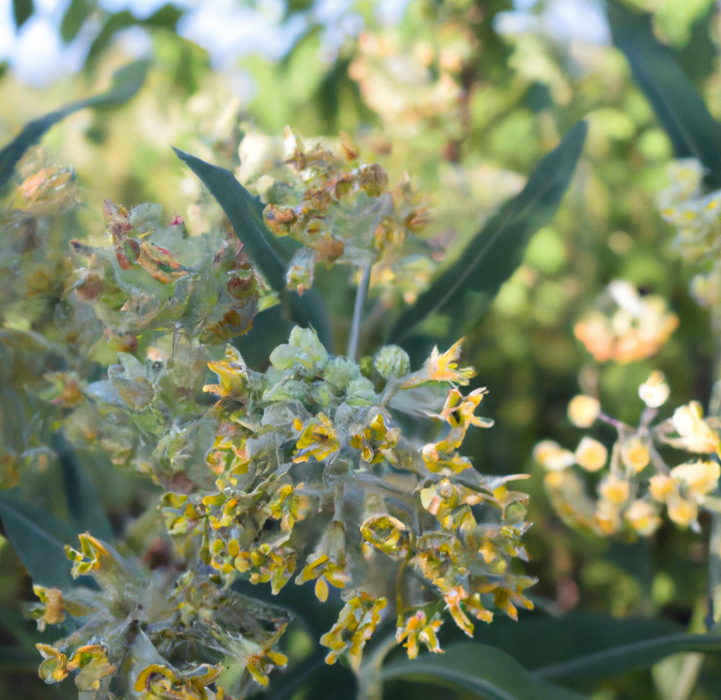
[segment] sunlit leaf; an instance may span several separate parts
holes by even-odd
[[[144,82],[149,65],[148,61],[138,61],[125,66],[114,73],[110,88],[102,94],[71,103],[60,109],[28,123],[14,140],[0,151],[0,191],[4,187],[12,175],[15,167],[29,147],[37,143],[51,127],[69,115],[85,108],[103,109],[117,107],[131,99],[138,91]]]
[[[420,296],[416,304],[401,315],[391,330],[390,341],[398,343],[419,323],[435,311],[448,312],[453,318],[453,334],[462,333],[479,321],[502,285],[519,265],[525,248],[532,235],[553,217],[567,189],[584,145],[587,129],[586,122],[579,122],[567,134],[559,146],[543,158],[521,192],[507,203],[502,208],[471,241],[458,260]],[[476,297],[473,312],[469,313],[465,303],[472,293]]]
[[[615,0],[609,0],[606,5],[614,43],[626,56],[630,64],[634,78],[652,105],[660,121],[672,142],[676,156],[680,158],[694,157],[699,159],[708,170],[706,178],[707,184],[713,188],[721,188],[721,124],[714,120],[700,96],[692,86],[671,49],[660,42],[653,31],[651,14],[635,12]]]
[[[471,643],[449,646],[443,655],[424,655],[415,660],[405,659],[391,663],[383,668],[382,675],[384,681],[401,679],[465,689],[473,697],[485,700],[582,700],[582,695],[538,680],[514,659],[503,651],[486,645]]]

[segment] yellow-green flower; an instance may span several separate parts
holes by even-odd
[[[420,643],[424,644],[429,651],[435,653],[444,653],[438,642],[437,633],[442,624],[441,616],[436,612],[429,622],[424,611],[418,610],[415,614],[408,618],[404,625],[398,627],[396,633],[396,639],[399,644],[406,640],[404,646],[407,650],[408,656],[411,660],[418,656]]]
[[[324,413],[319,413],[316,417],[309,420],[304,426],[296,419],[296,429],[302,430],[296,444],[296,449],[293,459],[295,463],[308,461],[312,458],[322,461],[340,449],[340,443],[336,430],[331,420]]]
[[[341,654],[347,653],[349,662],[354,669],[359,668],[362,656],[363,648],[372,635],[381,619],[381,612],[387,605],[387,598],[375,598],[363,592],[359,592],[349,600],[341,611],[338,620],[329,632],[323,635],[320,640],[320,644],[331,649],[326,657],[326,663],[333,664]]]

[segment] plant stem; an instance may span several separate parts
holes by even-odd
[[[371,263],[369,262],[362,267],[361,278],[356,295],[352,323],[347,352],[347,358],[353,361],[356,361],[357,350],[363,311],[367,294],[369,284],[371,269]]]

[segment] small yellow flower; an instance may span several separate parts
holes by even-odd
[[[658,516],[657,512],[653,505],[647,501],[641,500],[635,500],[629,507],[624,514],[626,519],[637,533],[642,536],[648,536],[655,532],[661,524],[661,520]]]
[[[608,456],[608,450],[601,442],[589,437],[584,437],[579,444],[575,453],[575,460],[585,471],[594,472],[600,470],[605,466]]]
[[[446,608],[450,613],[457,626],[470,637],[473,637],[474,626],[461,607],[461,603],[468,597],[468,592],[461,586],[457,586],[451,588],[444,592],[444,599],[446,603]]]
[[[363,540],[371,544],[382,551],[393,559],[399,559],[405,557],[408,551],[409,537],[405,524],[391,515],[378,515],[368,519],[362,524],[360,529]]]
[[[717,452],[719,448],[719,441],[718,434],[703,419],[703,411],[701,405],[696,401],[691,401],[688,405],[682,406],[676,409],[671,420],[673,427],[681,438],[669,441],[671,444],[682,447],[692,452],[701,453],[710,453]]]
[[[471,377],[475,376],[476,372],[473,368],[466,368],[458,369],[458,362],[461,357],[461,346],[464,339],[461,339],[452,346],[446,352],[441,354],[435,346],[429,359],[426,364],[426,369],[431,380],[436,381],[445,381],[467,385]]]
[[[649,492],[654,499],[661,502],[665,502],[670,495],[677,491],[674,481],[670,476],[658,474],[652,477],[649,481]]]
[[[574,465],[577,459],[574,454],[568,450],[561,447],[557,442],[550,440],[545,440],[540,442],[535,446],[533,454],[535,460],[543,467],[549,471],[561,471]]]
[[[41,679],[46,683],[50,684],[59,682],[65,679],[68,675],[67,666],[67,656],[54,647],[46,644],[36,644],[36,647],[44,659],[39,668],[39,674]]]
[[[411,659],[417,658],[419,651],[419,643],[423,643],[431,653],[444,653],[439,644],[437,637],[437,632],[442,624],[441,615],[437,613],[428,621],[424,611],[419,610],[407,620],[406,624],[397,628],[396,635],[396,639],[399,644],[405,640],[407,641],[403,646],[407,649],[408,657]]]
[[[628,500],[630,491],[630,483],[626,480],[613,475],[609,475],[603,479],[598,488],[600,494],[603,499],[615,505],[620,505],[624,503]]]
[[[322,461],[337,451],[340,447],[340,442],[332,421],[324,413],[319,413],[316,417],[309,420],[305,425],[297,441],[295,455],[292,459],[294,463],[309,461],[313,456],[318,462]]]
[[[227,345],[225,355],[225,359],[221,361],[208,363],[208,367],[216,374],[220,383],[216,385],[205,385],[202,391],[216,394],[222,398],[240,398],[244,395],[247,378],[247,367],[240,353],[233,346]]]
[[[42,604],[38,606],[38,612],[42,615],[37,620],[37,625],[40,632],[44,631],[47,624],[59,624],[65,620],[65,615],[63,605],[63,597],[62,593],[59,589],[51,588],[47,588],[36,585],[32,587],[34,593],[40,600]]]
[[[431,355],[422,370],[413,374],[407,381],[402,384],[402,388],[407,389],[429,381],[448,382],[455,384],[468,385],[471,377],[475,376],[476,372],[472,367],[458,369],[458,362],[461,357],[461,346],[464,339],[460,339],[445,352],[441,354],[437,347],[433,348]]]
[[[668,498],[667,505],[669,518],[678,525],[686,527],[697,521],[698,511],[698,506],[694,501],[683,498],[677,495]]]
[[[626,466],[632,474],[637,474],[646,467],[650,460],[649,452],[647,448],[638,437],[633,437],[621,444],[621,458]]]
[[[694,463],[686,463],[678,466],[671,470],[671,477],[684,484],[689,495],[693,497],[704,496],[717,488],[719,479],[721,475],[721,468],[717,462],[707,461],[699,461]]]
[[[593,424],[599,415],[601,410],[600,403],[596,398],[586,395],[581,394],[574,397],[570,402],[568,406],[568,416],[571,423],[577,427],[582,428],[588,428]]]
[[[616,533],[620,530],[621,522],[620,509],[618,505],[608,500],[603,499],[598,502],[596,512],[594,516],[594,522],[600,534],[608,536]]]
[[[112,562],[112,558],[106,544],[86,533],[78,535],[81,546],[81,551],[78,551],[68,545],[65,546],[65,552],[67,557],[73,561],[72,574],[73,578],[99,570],[103,564],[107,565]]]
[[[646,382],[640,386],[638,392],[640,397],[649,408],[657,408],[664,404],[670,394],[670,389],[662,372],[658,371],[653,371]]]
[[[320,644],[331,649],[326,657],[326,664],[334,664],[340,654],[347,652],[351,667],[357,670],[360,666],[363,648],[368,640],[372,635],[381,619],[381,612],[387,605],[387,599],[382,597],[377,599],[363,592],[360,592],[349,600],[341,611],[338,620],[330,631],[321,637]]]

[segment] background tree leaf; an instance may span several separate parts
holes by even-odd
[[[86,67],[92,71],[103,53],[110,45],[117,33],[132,26],[137,26],[149,29],[163,29],[174,32],[179,20],[183,15],[185,11],[172,3],[167,3],[158,9],[155,13],[144,19],[138,19],[131,11],[127,10],[112,14],[106,19],[100,31],[95,38],[88,52],[86,59]]]
[[[0,191],[4,188],[11,177],[17,164],[29,147],[37,143],[50,128],[67,116],[84,108],[104,109],[118,107],[132,98],[144,83],[149,66],[148,61],[138,61],[125,66],[114,73],[110,88],[102,94],[71,103],[60,109],[28,123],[16,138],[0,151]]]
[[[69,43],[76,37],[92,10],[92,6],[89,0],[72,0],[63,17],[60,29],[61,37],[65,43]]]
[[[243,244],[245,250],[267,280],[271,287],[282,294],[287,305],[292,321],[306,327],[312,326],[325,347],[332,352],[331,328],[323,301],[319,294],[311,289],[301,296],[285,289],[285,278],[286,265],[271,242],[274,238],[265,225],[262,214],[264,206],[259,197],[251,195],[228,169],[213,165],[174,147],[175,153],[199,178],[218,202],[228,218],[236,234]]]
[[[471,241],[455,264],[446,270],[417,301],[415,305],[402,314],[391,330],[390,342],[399,343],[412,328],[434,312],[447,310],[454,318],[452,335],[462,334],[468,327],[477,323],[501,287],[520,263],[524,249],[533,234],[553,217],[567,189],[584,145],[587,129],[586,122],[579,122],[566,135],[559,146],[543,158],[521,192],[507,203],[502,208]],[[475,299],[474,310],[470,315],[464,303],[470,292],[481,296],[480,304]]]
[[[67,588],[75,585],[70,573],[71,565],[64,552],[64,544],[77,545],[77,534],[73,528],[50,514],[5,493],[0,493],[0,515],[5,533],[20,559],[35,583],[48,587]]]
[[[57,432],[53,437],[52,446],[58,457],[61,466],[66,493],[69,514],[77,532],[89,532],[94,536],[109,542],[115,538],[115,534],[102,506],[97,489],[80,462],[76,454],[61,432]]]
[[[35,10],[33,0],[13,0],[12,4],[13,6],[13,15],[15,23],[17,29],[20,29],[27,20],[31,17]]]
[[[659,41],[653,31],[651,14],[634,12],[616,0],[608,0],[606,7],[614,44],[624,53],[630,64],[633,76],[653,107],[659,120],[670,138],[677,158],[697,157],[707,168],[706,183],[713,189],[721,188],[721,125],[712,117],[703,101],[691,84],[671,49]]]
[[[425,654],[415,660],[405,659],[391,663],[383,668],[382,675],[384,681],[404,679],[459,687],[471,692],[473,697],[489,700],[582,700],[585,696],[538,680],[514,659],[503,651],[487,645],[472,643],[463,643],[447,647],[443,655]]]

